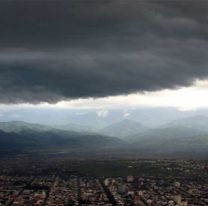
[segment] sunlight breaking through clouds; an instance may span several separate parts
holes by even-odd
[[[19,107],[27,107],[50,108],[57,108],[62,109],[60,108],[81,109],[97,109],[102,111],[106,111],[105,109],[129,108],[142,107],[174,107],[184,111],[188,110],[192,110],[200,108],[204,108],[208,107],[208,79],[203,81],[196,81],[194,85],[190,87],[184,87],[174,90],[168,90],[168,89],[155,92],[149,92],[133,94],[116,96],[112,96],[103,98],[92,98],[80,99],[68,101],[61,101],[55,104],[43,103],[35,105],[29,104],[21,104],[15,106]],[[106,112],[99,112],[98,116],[99,115],[106,115]]]

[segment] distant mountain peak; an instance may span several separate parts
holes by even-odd
[[[106,127],[99,131],[101,132],[99,133],[110,136],[115,136],[124,139],[124,138],[137,133],[142,132],[147,128],[140,123],[133,120],[125,119],[121,121],[120,121]]]
[[[208,117],[206,116],[201,115],[198,115],[194,116],[178,119],[168,123],[168,124],[162,126],[165,127],[175,127],[173,126],[177,127],[182,126],[188,128],[192,128],[204,131],[208,131]]]

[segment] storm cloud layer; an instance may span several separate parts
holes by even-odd
[[[180,86],[187,86],[197,79],[204,79],[208,77],[208,1],[196,1],[192,0],[172,1],[100,0],[0,0],[0,103],[15,103],[28,102],[32,103],[47,102],[56,102],[61,100],[90,97],[100,97],[146,91],[154,91],[167,88],[174,88]]]

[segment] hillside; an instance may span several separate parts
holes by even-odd
[[[183,127],[179,127],[175,127],[163,128],[152,130],[149,131],[142,134],[134,135],[136,136],[131,137],[132,147],[136,148],[141,151],[148,153],[171,153],[176,154],[177,152],[184,153],[188,153],[192,154],[196,153],[207,152],[208,144],[208,135],[207,133],[200,130]]]
[[[45,151],[43,152],[52,151],[59,151],[82,150],[93,150],[103,148],[108,148],[121,147],[126,144],[121,140],[117,138],[112,137],[108,137],[100,135],[95,135],[85,134],[74,132],[69,132],[58,130],[54,130],[52,131],[24,131],[17,133],[11,133],[0,131],[0,153],[13,153],[30,152],[34,152]]]
[[[164,129],[166,127],[175,127],[182,126],[187,128],[200,130],[203,131],[208,132],[208,117],[206,116],[198,115],[196,116],[191,116],[193,117],[179,119],[172,121],[167,124],[163,125]]]
[[[85,133],[92,133],[97,131],[93,128],[88,126],[75,124],[71,123],[67,124],[63,124],[51,125],[50,126],[41,124],[24,122],[25,121],[10,121],[8,122],[0,122],[0,130],[7,132],[11,132],[18,133],[24,131],[45,131],[56,130],[71,131]]]
[[[52,129],[51,127],[44,125],[32,123],[29,123],[21,121],[11,121],[9,122],[0,122],[0,130],[4,131],[5,132],[10,132],[8,133],[12,132],[17,133],[24,131],[48,131]]]

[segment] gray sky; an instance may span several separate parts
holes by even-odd
[[[62,101],[82,101],[77,99],[82,98],[85,105],[86,98],[99,97],[122,98],[129,98],[128,103],[133,101],[131,94],[136,95],[137,92],[151,92],[145,95],[154,95],[167,89],[177,89],[182,86],[189,87],[193,85],[196,80],[206,80],[208,76],[208,1],[194,0],[150,1],[122,0],[0,0],[0,103],[27,103],[36,104],[42,102],[54,103]],[[141,93],[137,101],[142,105],[143,98]],[[203,84],[203,91],[206,92],[207,84]],[[151,101],[147,99],[143,103],[147,105]],[[159,106],[160,102],[152,105]]]

